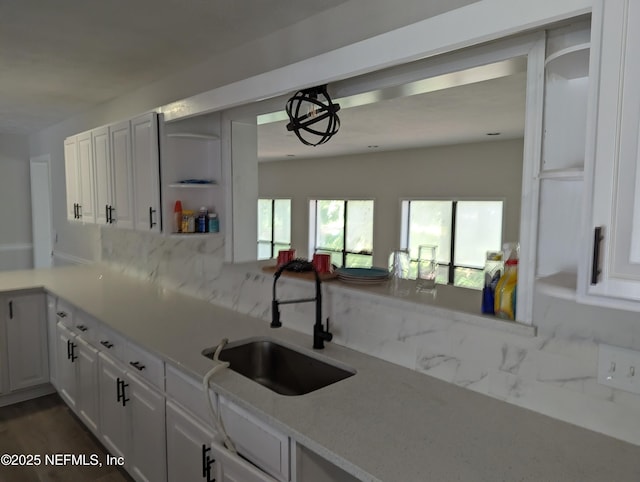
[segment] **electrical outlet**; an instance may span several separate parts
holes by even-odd
[[[598,351],[598,383],[614,388],[640,394],[640,352],[618,347],[600,344]]]

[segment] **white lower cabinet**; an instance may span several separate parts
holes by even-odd
[[[77,336],[62,324],[58,322],[57,329],[58,381],[58,391],[65,401],[95,435],[99,433],[99,398],[98,375],[98,351],[81,338]]]
[[[175,403],[167,400],[167,465],[169,482],[275,482],[275,480],[264,472],[237,455],[233,454],[219,443],[213,433],[205,428],[203,423],[190,416]]]
[[[111,456],[123,458],[124,467],[135,480],[146,482],[304,482],[314,480],[320,474],[326,474],[317,481],[350,480],[340,471],[327,469],[331,464],[317,457],[321,461],[307,462],[311,457],[291,459],[292,440],[235,403],[211,391],[212,402],[222,419],[225,427],[238,452],[233,454],[221,444],[221,438],[214,429],[201,380],[188,375],[181,370],[168,365],[155,355],[146,351],[98,320],[92,318],[73,307],[50,298],[47,303],[54,319],[50,321],[50,347],[54,354],[56,387],[62,398],[103,443]],[[296,466],[298,459],[306,471],[300,472]],[[301,473],[313,474],[310,478]]]
[[[123,457],[128,471],[135,479],[141,481],[160,482],[166,480],[166,470],[165,399],[163,394],[133,374],[128,372],[122,364],[101,352],[99,356],[99,372],[101,437],[108,450],[115,456]]]
[[[275,480],[257,468],[251,465],[239,456],[232,453],[226,449],[221,445],[214,443],[211,447],[211,452],[212,456],[215,461],[216,471],[216,482],[275,482]]]
[[[167,468],[168,482],[190,482],[213,481],[215,477],[214,468],[210,448],[215,435],[169,399],[166,406],[167,448]]]
[[[0,321],[0,326],[6,334],[6,352],[9,359],[0,361],[1,364],[8,366],[8,391],[12,392],[47,383],[49,379],[48,363],[45,296],[41,293],[33,294],[19,294],[2,297],[5,313],[4,320]]]
[[[56,329],[57,323],[57,317],[56,313],[57,301],[55,297],[49,294],[47,296],[47,327],[48,349],[49,379],[50,383],[57,389],[58,388],[57,379],[57,346],[56,342],[57,338],[57,333]]]
[[[77,351],[76,368],[76,382],[77,392],[76,407],[78,415],[92,431],[96,435],[99,431],[99,401],[98,374],[98,350],[91,346],[81,338],[77,337],[76,340]]]
[[[74,352],[75,348],[74,344],[75,335],[60,322],[58,322],[56,332],[56,349],[58,362],[57,364],[58,372],[57,376],[58,390],[59,394],[71,409],[76,411],[77,380],[74,362],[77,356]]]
[[[125,370],[109,356],[101,352],[99,356],[99,382],[100,400],[99,404],[100,412],[101,438],[106,447],[113,456],[124,457],[126,450],[128,431],[125,407],[126,401],[122,394],[125,377]]]
[[[290,465],[289,461],[290,453],[289,437],[277,431],[234,403],[220,396],[219,401],[219,411],[226,430],[241,455],[261,468],[279,481],[288,481],[290,477]]]

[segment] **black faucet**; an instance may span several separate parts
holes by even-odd
[[[316,302],[316,312],[315,323],[313,329],[313,349],[324,349],[324,341],[331,341],[333,336],[329,331],[329,322],[328,318],[326,330],[322,323],[322,302],[321,281],[318,273],[313,264],[307,261],[296,259],[285,264],[278,269],[274,274],[272,308],[272,321],[270,326],[273,328],[281,327],[279,305],[284,304],[291,304],[309,302]],[[281,301],[277,299],[276,292],[276,284],[283,271],[294,266],[299,271],[313,271],[315,276],[316,294],[314,298],[306,298]]]

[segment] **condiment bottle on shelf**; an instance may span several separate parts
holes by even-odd
[[[199,233],[206,233],[207,231],[207,220],[208,222],[207,215],[207,208],[203,206],[203,207],[200,208],[198,217],[197,222],[197,227],[196,231]]]
[[[183,232],[182,231],[182,205],[180,200],[175,201],[174,212],[174,232],[179,233]]]
[[[516,297],[518,273],[518,258],[510,258],[505,263],[505,272],[499,280],[495,290],[495,315],[500,318],[511,320],[515,320],[516,310]]]
[[[213,212],[209,212],[208,215],[208,231],[211,233],[215,233],[219,232],[219,219],[217,213]]]

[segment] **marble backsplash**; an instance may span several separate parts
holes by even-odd
[[[596,378],[598,343],[603,342],[640,350],[640,325],[637,314],[591,307],[540,294],[535,296],[534,321],[538,331],[535,337],[464,322],[445,310],[427,310],[424,305],[397,300],[325,282],[323,312],[330,318],[334,342],[478,392],[639,445],[640,441],[640,396],[599,385]],[[237,311],[270,321],[271,313],[272,275],[261,271],[256,263],[234,265],[224,264],[224,237],[168,237],[102,228],[102,258],[111,268]],[[311,335],[314,318],[313,306],[308,304],[282,306],[282,323],[288,327]],[[312,293],[313,283],[283,278],[278,286],[279,298],[307,297]]]

